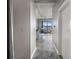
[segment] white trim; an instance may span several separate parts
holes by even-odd
[[[36,47],[31,55],[31,59],[32,59],[37,49]]]
[[[12,47],[13,59],[15,59],[14,54],[14,45],[13,34],[13,0],[11,0],[10,3],[11,7],[10,5],[10,9],[11,19],[10,17],[11,21],[11,35],[12,43]]]

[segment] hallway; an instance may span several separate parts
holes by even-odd
[[[55,49],[54,44],[52,40],[52,34],[42,34],[38,35],[40,36],[38,40],[37,41],[37,45],[36,43],[37,47],[36,51],[33,58],[34,59],[58,59],[57,53]]]
[[[31,0],[33,1],[27,0],[13,0],[9,3],[11,4],[10,9],[11,14],[10,15],[11,21],[10,19],[11,27],[10,25],[11,30],[10,28],[11,34],[10,32],[11,36],[11,42],[12,40],[11,45],[11,51],[14,53],[11,53],[12,58],[15,59],[31,59],[29,58],[34,59],[59,59],[59,55],[60,55],[64,58],[62,59],[70,59],[70,0]]]

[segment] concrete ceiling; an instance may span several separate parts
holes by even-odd
[[[60,0],[34,0],[35,3],[56,3]]]

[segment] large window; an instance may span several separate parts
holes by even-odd
[[[52,27],[52,22],[50,21],[43,21],[43,26],[50,27]]]
[[[48,19],[49,20],[41,20],[41,30],[40,28],[41,33],[51,33],[52,29],[53,21]]]

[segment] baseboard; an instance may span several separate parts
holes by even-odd
[[[36,50],[38,49],[36,48],[35,48],[31,56],[31,59],[32,59],[34,55]]]

